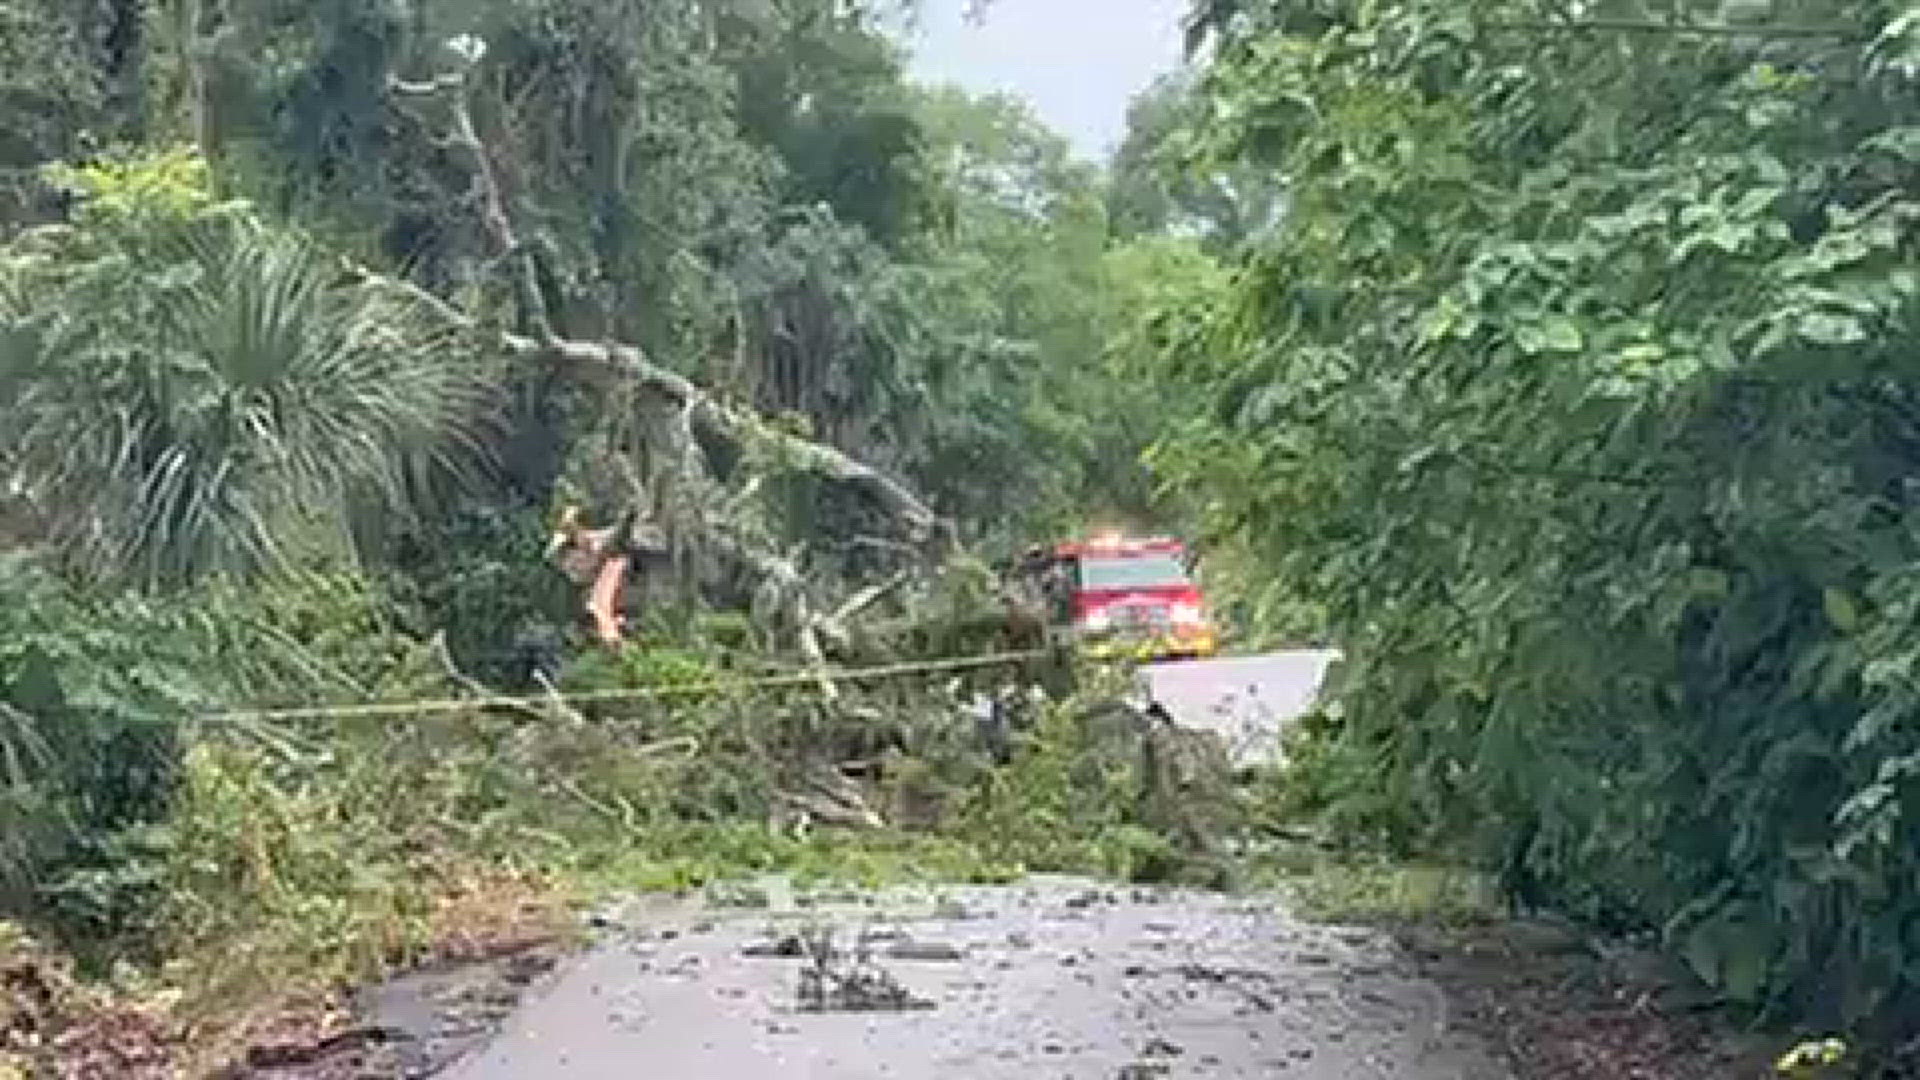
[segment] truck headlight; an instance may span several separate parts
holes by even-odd
[[[1195,626],[1204,623],[1203,612],[1199,606],[1190,604],[1176,604],[1171,607],[1170,614],[1170,620],[1174,625]]]
[[[1092,632],[1104,632],[1112,627],[1112,617],[1103,610],[1096,610],[1086,615],[1081,622],[1081,626],[1084,630]]]

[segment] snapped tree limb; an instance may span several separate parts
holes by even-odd
[[[466,73],[470,66],[420,82],[412,82],[390,75],[387,87],[399,98],[439,101],[448,112],[451,133],[440,141],[461,150],[471,159],[475,187],[480,198],[483,229],[496,247],[498,259],[512,263],[514,289],[519,306],[541,342],[550,344],[557,340],[551,317],[540,297],[532,251],[522,243],[507,208],[508,204],[489,150],[477,132],[468,98]]]
[[[906,486],[831,446],[796,435],[770,424],[749,410],[723,404],[686,377],[651,362],[636,346],[620,343],[587,342],[557,339],[549,346],[519,335],[505,334],[502,343],[516,354],[548,357],[579,373],[636,385],[640,390],[680,405],[695,429],[702,435],[735,447],[754,446],[765,450],[788,467],[859,488],[873,498],[893,518],[908,525],[910,534],[917,543],[945,537],[945,524]]]
[[[548,359],[590,379],[612,385],[624,383],[658,399],[679,406],[699,433],[731,447],[760,446],[791,468],[861,489],[894,519],[904,524],[915,545],[950,538],[950,527],[905,485],[827,444],[803,438],[768,423],[749,410],[722,404],[691,380],[650,360],[638,347],[626,343],[578,341],[556,337],[547,343],[527,335],[500,331],[496,344],[510,355]],[[480,333],[480,319],[416,284],[355,265],[345,267],[346,278],[365,287],[397,291],[417,303],[422,310],[456,328]]]

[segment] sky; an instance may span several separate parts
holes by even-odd
[[[1189,0],[992,0],[981,25],[968,24],[962,16],[966,0],[923,0],[919,30],[906,41],[913,52],[911,75],[923,81],[955,82],[975,92],[1004,91],[1026,98],[1046,124],[1070,139],[1081,155],[1103,161],[1122,139],[1128,100],[1157,76],[1178,66],[1181,58],[1181,20]]]

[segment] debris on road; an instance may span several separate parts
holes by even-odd
[[[1030,1080],[1034,1075],[1137,1079],[1195,1073],[1216,1077],[1297,1077],[1315,1080],[1502,1080],[1510,1075],[1485,1045],[1447,1027],[1438,994],[1384,936],[1312,926],[1269,903],[1200,892],[1115,889],[1073,879],[1037,878],[1014,886],[956,888],[934,897],[898,889],[839,904],[811,903],[785,919],[694,904],[654,905],[624,932],[575,963],[549,993],[522,1006],[492,1045],[448,1074],[449,1080],[627,1076],[640,1060],[655,1074],[727,1080],[779,1075],[835,1080],[876,1077]],[[712,933],[666,938],[663,931],[711,919]]]
[[[810,963],[801,970],[798,995],[799,1007],[803,1012],[856,1012],[931,1009],[936,1003],[912,993],[892,975],[874,964],[864,945],[848,961],[846,955],[833,949],[831,928],[823,928],[802,937]]]

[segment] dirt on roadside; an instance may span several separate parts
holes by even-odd
[[[1420,973],[1442,988],[1453,1012],[1450,1022],[1477,1035],[1503,1055],[1519,1080],[1757,1080],[1772,1077],[1778,1041],[1740,1034],[1712,1005],[1712,996],[1680,964],[1654,951],[1615,943],[1599,944],[1572,929],[1551,923],[1520,921],[1463,928],[1402,928],[1394,936]]]

